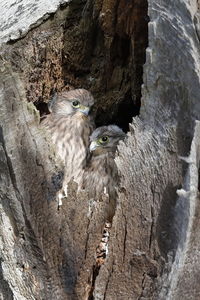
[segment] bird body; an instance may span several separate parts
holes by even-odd
[[[56,151],[59,156],[63,162],[66,170],[64,175],[69,178],[69,182],[72,177],[77,179],[81,175],[82,171],[85,166],[88,153],[89,143],[89,138],[92,128],[90,120],[85,116],[80,113],[76,113],[70,117],[66,116],[59,117],[50,115],[48,121],[47,127],[50,132],[52,141],[55,146],[56,144]]]
[[[89,152],[89,137],[93,128],[93,123],[91,118],[88,114],[90,109],[94,102],[93,97],[89,91],[82,89],[78,89],[58,94],[51,106],[51,114],[42,122],[42,126],[45,126],[49,132],[57,153],[65,165],[63,185],[66,187],[68,183],[73,177],[78,184],[82,178],[83,170],[86,164],[87,156]]]
[[[84,173],[83,184],[83,188],[87,189],[89,197],[98,200],[103,196],[101,195],[108,194],[112,199],[115,195],[115,191],[114,187],[115,187],[118,181],[118,174],[116,166],[114,159],[114,155],[111,151],[106,153],[98,154],[93,154],[91,159]],[[89,188],[88,184],[89,182],[89,185],[94,188]]]
[[[114,125],[107,126],[103,126],[96,129],[92,134],[90,138],[90,149],[92,152],[92,156],[84,172],[83,181],[83,188],[87,190],[89,197],[97,201],[101,201],[101,199],[104,195],[108,196],[109,200],[109,206],[106,213],[108,220],[112,218],[114,213],[116,202],[116,197],[117,195],[116,188],[119,182],[117,167],[114,160],[118,142],[124,138],[125,134],[118,126]]]

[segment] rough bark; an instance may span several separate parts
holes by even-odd
[[[13,29],[9,23],[9,36],[4,30],[2,41],[8,42],[1,47],[0,74],[0,170],[0,229],[1,233],[0,262],[0,298],[5,299],[104,299],[108,300],[147,299],[198,299],[200,294],[199,281],[199,184],[200,126],[198,120],[200,116],[200,106],[198,100],[200,89],[199,12],[198,1],[147,1],[75,0],[57,9],[56,13],[47,18],[48,9],[42,11],[37,19],[30,19],[18,41],[16,31],[21,28],[20,21]],[[121,181],[118,191],[117,207],[110,231],[106,260],[101,266],[97,265],[95,251],[101,240],[104,226],[104,211],[106,198],[97,204],[96,210],[90,215],[90,204],[86,192],[76,193],[76,184],[71,183],[68,198],[57,211],[56,194],[62,183],[63,165],[56,159],[53,146],[48,143],[48,136],[39,126],[39,113],[35,107],[43,114],[47,112],[47,103],[52,89],[62,90],[70,87],[82,87],[90,89],[95,97],[96,125],[115,123],[129,132],[126,140],[120,143],[116,159]],[[55,1],[53,11],[59,5],[60,1]],[[44,7],[45,1],[40,3]]]

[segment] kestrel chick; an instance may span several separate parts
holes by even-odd
[[[51,114],[42,122],[42,125],[46,127],[50,132],[53,143],[55,144],[57,153],[65,164],[64,185],[66,186],[73,176],[76,182],[79,183],[82,177],[83,168],[85,167],[89,144],[89,137],[93,128],[93,123],[89,114],[90,109],[94,102],[94,98],[90,92],[84,89],[77,89],[66,92],[62,92],[56,95],[50,105]]]
[[[114,212],[116,203],[116,188],[118,184],[118,174],[116,165],[114,160],[115,154],[117,147],[119,141],[125,138],[125,133],[117,125],[113,125],[99,127],[95,130],[90,137],[90,151],[92,152],[92,156],[88,166],[85,171],[83,181],[83,187],[88,191],[89,197],[94,199],[98,201],[102,196],[104,194],[108,194],[109,198],[108,219],[113,217]]]

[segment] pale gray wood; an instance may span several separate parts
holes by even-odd
[[[176,255],[169,278],[171,285],[167,299],[198,299],[200,295],[199,280],[199,273],[200,249],[199,216],[200,209],[199,204],[199,177],[200,155],[200,122],[197,120],[195,128],[194,137],[192,141],[190,154],[186,161],[188,165],[188,169],[185,178],[183,189],[178,190],[178,198],[176,210],[177,210],[177,218],[182,219],[185,226],[185,232],[180,233],[180,243],[179,243]],[[184,206],[184,211],[179,209]],[[160,295],[162,295],[161,291]]]
[[[39,115],[32,103],[29,104],[25,102],[25,94],[23,85],[17,74],[13,73],[9,64],[1,60],[0,63],[0,104],[1,108],[0,115],[0,138],[1,152],[0,175],[0,196],[1,200],[0,209],[0,214],[1,248],[0,252],[1,262],[1,286],[0,291],[1,299],[41,299],[45,297],[50,299],[55,295],[53,290],[56,286],[55,279],[53,288],[49,279],[50,274],[53,269],[49,258],[46,264],[47,258],[51,257],[55,261],[51,252],[51,248],[50,244],[55,245],[56,241],[53,237],[59,238],[57,234],[59,222],[53,221],[52,219],[56,220],[57,214],[56,202],[53,202],[59,186],[59,170],[56,162],[54,158],[54,151],[45,143],[47,138],[38,126],[39,122]],[[51,219],[52,229],[49,225],[49,219]],[[51,216],[53,212],[53,219]]]
[[[59,6],[70,1],[68,0],[54,0],[50,1],[46,0],[39,0],[41,1],[36,0],[32,1],[33,0],[1,0],[1,9],[0,13],[1,17],[0,20],[0,42],[6,42],[10,40],[15,40],[24,36],[30,29],[35,27],[39,25],[43,22],[48,18],[50,14],[55,13]]]

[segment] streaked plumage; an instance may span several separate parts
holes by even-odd
[[[54,98],[50,106],[51,113],[42,123],[50,132],[52,140],[56,147],[56,151],[65,165],[64,184],[66,186],[73,176],[75,180],[78,184],[82,178],[83,168],[85,167],[89,144],[89,137],[93,128],[93,123],[90,116],[88,116],[89,111],[94,102],[93,97],[90,92],[84,89],[77,89],[57,94]]]
[[[113,217],[116,201],[116,188],[118,184],[118,174],[116,165],[114,159],[118,141],[124,139],[125,134],[117,125],[113,125],[99,127],[95,130],[90,137],[90,149],[92,153],[91,159],[84,173],[83,182],[83,187],[87,190],[89,197],[97,201],[101,201],[102,196],[106,194],[109,196],[109,207],[107,213],[108,219]]]

